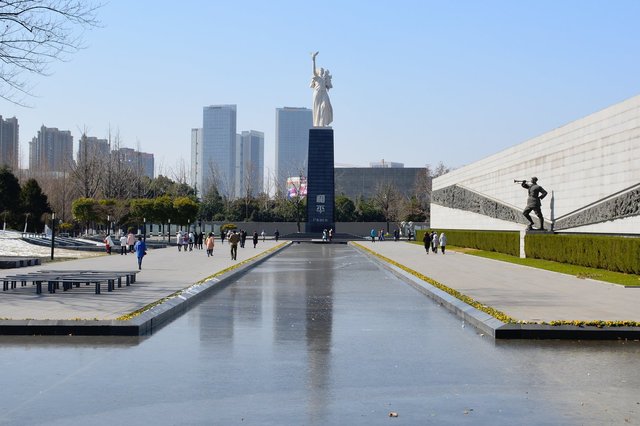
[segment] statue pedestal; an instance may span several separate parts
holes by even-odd
[[[525,239],[527,234],[550,234],[552,235],[556,233],[549,229],[540,230],[536,229],[528,230],[530,229],[524,229],[520,231],[520,258],[526,258],[525,243]]]
[[[335,233],[334,209],[335,205],[334,162],[334,144],[333,129],[317,127],[309,129],[309,138],[307,171],[307,217],[306,232],[317,233],[321,234],[323,230],[333,228]]]

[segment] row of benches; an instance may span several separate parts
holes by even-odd
[[[29,281],[36,286],[36,294],[42,294],[42,285],[45,281],[48,286],[48,292],[53,293],[63,285],[63,292],[72,289],[74,285],[78,287],[83,283],[87,285],[95,284],[95,294],[101,294],[101,284],[107,283],[107,291],[111,292],[115,289],[116,281],[118,287],[122,287],[123,277],[127,287],[135,282],[138,270],[124,271],[103,271],[81,270],[46,270],[42,271],[23,274],[10,275],[0,279],[3,281],[3,291],[17,288],[17,283],[20,282],[22,287],[26,286]]]

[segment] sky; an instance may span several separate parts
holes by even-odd
[[[305,2],[297,0],[176,1],[111,0],[98,11],[100,26],[84,33],[84,49],[49,68],[50,76],[28,76],[35,96],[27,100],[29,109],[0,99],[0,116],[19,118],[22,167],[28,166],[28,144],[42,125],[72,131],[75,145],[84,128],[90,136],[105,138],[118,132],[122,145],[155,154],[156,174],[174,175],[182,163],[189,168],[191,128],[202,127],[202,107],[219,104],[237,104],[237,131],[256,130],[265,132],[265,172],[272,175],[275,162],[275,109],[282,107],[311,107],[311,51],[318,51],[317,64],[332,71],[334,88],[329,92],[334,112],[335,164],[365,166],[383,159],[415,167],[441,162],[450,167],[461,167],[634,96],[640,93],[640,1],[544,0],[341,1]]]

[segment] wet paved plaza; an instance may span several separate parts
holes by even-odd
[[[576,424],[640,424],[640,342],[495,341],[479,333],[348,245],[293,245],[220,290],[153,335],[145,338],[27,337],[0,337],[0,361],[3,396],[0,400],[0,424],[22,425],[203,424],[304,425],[441,424],[569,425]],[[389,412],[398,412],[398,418],[389,418]]]

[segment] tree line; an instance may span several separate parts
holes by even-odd
[[[185,226],[202,221],[216,221],[295,222],[306,223],[306,199],[301,196],[289,197],[285,191],[277,191],[274,196],[264,192],[235,199],[220,194],[214,184],[210,186],[200,200],[196,197],[194,189],[187,182],[185,167],[178,181],[162,175],[152,179],[141,175],[140,171],[118,163],[117,155],[98,162],[96,156],[85,156],[86,161],[92,161],[91,169],[81,160],[67,173],[47,174],[23,179],[23,183],[6,167],[0,169],[0,211],[8,227],[20,230],[25,223],[29,232],[41,232],[52,211],[56,211],[59,229],[83,234],[88,229],[98,230],[139,228],[143,223],[171,224]],[[404,221],[424,222],[429,220],[430,178],[445,173],[450,169],[440,163],[434,172],[427,166],[410,191],[402,191],[390,183],[380,183],[372,196],[353,199],[343,194],[337,194],[335,200],[335,220],[339,222]],[[90,179],[98,180],[101,184],[88,185]],[[87,193],[82,188],[96,188]]]

